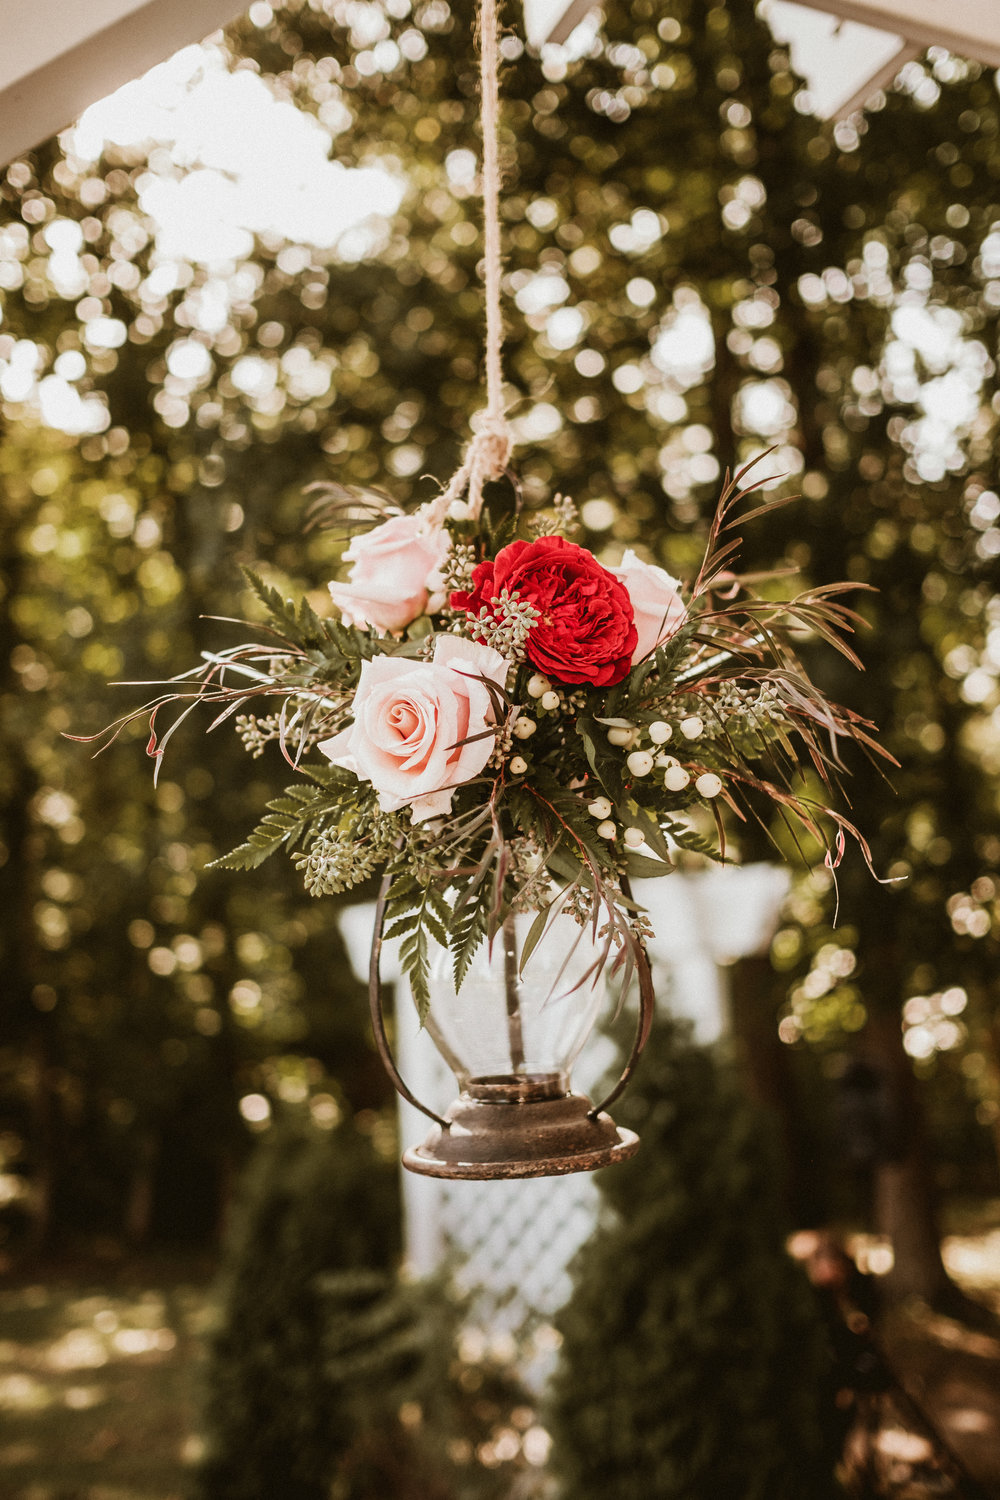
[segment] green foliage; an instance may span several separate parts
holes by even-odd
[[[376,799],[370,788],[359,787],[356,777],[335,767],[315,765],[301,767],[310,780],[290,785],[281,797],[268,801],[266,814],[244,843],[213,862],[213,869],[253,870],[282,848],[304,872],[306,885],[317,894],[339,893],[365,880],[392,851],[395,829],[379,812]]]
[[[657,650],[613,687],[585,683],[538,691],[526,644],[540,612],[506,591],[459,622],[450,606],[431,607],[394,635],[322,623],[306,600],[296,607],[249,569],[246,576],[269,618],[264,641],[204,655],[206,664],[175,677],[161,696],[110,728],[111,740],[134,718],[149,718],[149,753],[160,760],[172,735],[197,706],[215,707],[214,728],[259,698],[281,706],[263,722],[254,714],[236,720],[242,739],[256,755],[268,736],[277,738],[284,757],[321,786],[292,787],[274,802],[247,842],[216,863],[231,869],[254,869],[279,848],[291,853],[313,894],[339,894],[380,868],[387,882],[388,937],[402,939],[400,954],[422,1017],[428,1009],[428,939],[451,948],[457,974],[466,973],[477,942],[490,937],[515,909],[545,909],[550,901],[543,873],[570,881],[569,901],[582,921],[610,923],[609,947],[625,948],[633,965],[641,932],[621,883],[629,877],[666,875],[674,868],[665,825],[680,829],[680,845],[724,857],[723,823],[712,798],[753,787],[822,840],[815,812],[865,842],[840,813],[802,800],[795,788],[802,759],[826,782],[843,736],[878,754],[868,723],[822,696],[796,661],[794,635],[810,629],[854,660],[839,634],[855,617],[834,599],[846,585],[801,594],[787,604],[728,587],[739,541],[730,535],[741,501],[761,484],[747,480],[749,464],[726,483],[711,525],[706,553],[686,609],[668,595],[690,622],[678,632],[684,645]],[[358,699],[358,662],[433,653],[446,662],[453,629],[463,645],[480,640],[505,657],[496,679],[482,678],[489,696],[459,743],[479,742],[480,774],[444,782],[448,804],[433,815],[364,768],[370,716]],[[350,750],[358,776],[312,770],[305,758],[315,746],[336,760]],[[717,851],[695,825],[711,804],[720,838]],[[450,918],[471,900],[476,911],[453,942]],[[158,739],[155,717],[166,705],[180,709],[170,728]],[[354,736],[331,750],[330,733],[354,720]],[[711,590],[724,575],[727,603],[716,608]],[[668,738],[682,758],[659,753]],[[455,544],[446,516],[442,546]],[[750,518],[780,506],[780,500],[758,507]],[[653,854],[633,852],[634,843],[647,843]]]
[[[206,1383],[207,1456],[199,1484],[206,1500],[269,1500],[280,1493],[292,1500],[325,1500],[336,1458],[350,1447],[356,1433],[355,1399],[327,1343],[325,1327],[328,1296],[343,1316],[369,1302],[371,1277],[388,1286],[399,1243],[396,1163],[374,1152],[370,1141],[348,1122],[331,1133],[290,1121],[272,1128],[252,1160],[225,1259],[220,1331],[213,1339]],[[412,1355],[405,1330],[389,1327],[381,1366],[374,1380]],[[340,1329],[341,1365],[347,1360],[346,1341]]]
[[[407,1283],[395,1271],[399,1247],[398,1170],[351,1122],[324,1134],[300,1119],[286,1118],[262,1140],[250,1164],[230,1234],[223,1270],[221,1326],[212,1339],[206,1382],[207,1453],[195,1490],[205,1500],[437,1500],[502,1500],[517,1481],[526,1499],[536,1493],[522,1454],[480,1460],[516,1411],[521,1425],[534,1421],[530,1400],[506,1367],[460,1346],[462,1308],[439,1283]]]
[[[684,1029],[659,1016],[637,1078],[615,1113],[642,1134],[636,1159],[600,1177],[610,1214],[577,1259],[573,1296],[557,1320],[563,1339],[552,1399],[553,1464],[572,1500],[688,1500],[694,1496],[739,1496],[741,1500],[818,1500],[831,1494],[834,1456],[825,1442],[823,1402],[827,1394],[828,1353],[810,1288],[783,1248],[779,1176],[771,1136],[743,1098],[730,1063],[690,1043]]]
[[[434,881],[424,884],[406,872],[396,877],[389,888],[386,901],[386,939],[401,938],[400,957],[411,983],[414,1000],[422,1023],[426,1017],[430,1002],[428,936],[446,948],[451,940],[451,910]]]
[[[336,816],[340,809],[340,802],[331,798],[324,787],[305,783],[297,783],[286,789],[284,795],[267,803],[268,812],[246,842],[213,863],[216,867],[237,870],[255,869],[267,858],[281,848],[293,852],[307,831],[319,819]]]

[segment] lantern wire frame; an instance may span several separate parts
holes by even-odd
[[[471,1080],[444,1116],[416,1097],[399,1072],[386,1032],[381,964],[386,900],[391,881],[384,878],[377,901],[369,973],[369,1003],[374,1036],[383,1066],[399,1095],[433,1122],[434,1128],[422,1145],[407,1149],[402,1164],[418,1174],[455,1179],[493,1179],[558,1175],[593,1170],[629,1158],[640,1144],[634,1132],[616,1126],[606,1112],[627,1087],[650,1033],[656,1005],[649,960],[641,947],[634,966],[639,990],[637,1021],[630,1052],[614,1086],[595,1106],[586,1096],[518,1075]]]

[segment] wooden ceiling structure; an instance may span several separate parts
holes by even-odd
[[[246,0],[35,0],[5,7],[0,26],[0,165],[39,144],[79,116],[86,107],[189,44],[231,21],[246,8]],[[847,25],[863,25],[898,39],[900,46],[837,107],[837,114],[859,106],[909,58],[931,44],[1000,68],[1000,0],[873,0],[805,0],[811,8],[831,14]],[[532,42],[563,41],[594,6],[595,0],[525,0],[526,28]]]

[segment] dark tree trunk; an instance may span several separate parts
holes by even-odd
[[[159,1148],[159,1136],[156,1131],[148,1130],[143,1133],[136,1145],[135,1160],[131,1174],[124,1216],[124,1230],[126,1241],[131,1248],[141,1247],[148,1239],[153,1216],[155,1169]]]
[[[820,1224],[828,1217],[822,1179],[816,1168],[816,1152],[807,1121],[803,1117],[788,1051],[778,1036],[775,1012],[775,976],[768,956],[756,955],[741,960],[729,970],[732,1029],[742,1058],[749,1093],[756,1103],[773,1116],[780,1134],[786,1171],[786,1196],[792,1222],[799,1226]]]
[[[886,1100],[885,1136],[881,1156],[874,1169],[873,1206],[876,1232],[889,1238],[895,1261],[883,1284],[886,1293],[893,1302],[916,1296],[937,1307],[951,1302],[956,1292],[942,1262],[935,1187],[920,1103],[911,1062],[904,1049],[898,1012],[873,1010],[863,1037],[866,1059],[883,1081]]]
[[[31,1066],[30,1105],[31,1138],[34,1156],[30,1201],[30,1225],[28,1231],[28,1247],[35,1254],[47,1247],[50,1235],[57,1188],[57,1162],[59,1157],[57,1142],[57,1114],[59,1102],[52,1088],[48,1051],[41,1034],[36,1034],[28,1048]]]

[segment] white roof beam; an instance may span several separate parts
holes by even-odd
[[[947,6],[940,0],[803,0],[806,4],[847,21],[852,21],[903,37],[907,42],[923,48],[936,45],[944,47],[958,55],[980,60],[993,67],[1000,67],[1000,3],[996,0],[952,0]]]
[[[5,6],[0,34],[0,165],[40,143],[78,117],[88,105],[146,71],[179,49],[234,19],[245,8],[246,0],[17,0]],[[935,44],[1000,69],[1000,0],[874,0],[803,0],[810,8],[899,38],[899,47],[861,82],[846,104],[839,102],[830,113],[844,114],[890,80],[914,51]],[[564,41],[593,6],[593,0],[525,0],[526,26],[531,42]]]

